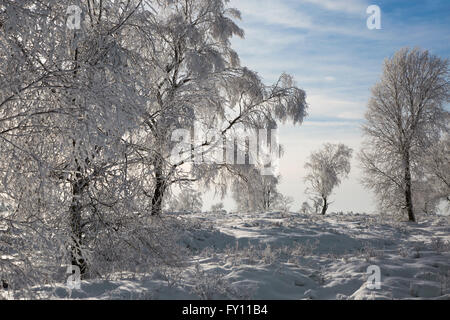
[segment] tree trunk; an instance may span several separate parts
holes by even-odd
[[[154,216],[158,216],[161,214],[162,210],[162,202],[164,194],[166,190],[167,185],[164,177],[163,172],[162,164],[160,160],[157,160],[155,164],[155,173],[156,183],[152,200],[152,206],[151,215]]]
[[[73,266],[77,266],[80,270],[80,274],[83,276],[87,271],[87,264],[85,259],[81,248],[82,244],[81,212],[82,208],[81,199],[82,191],[85,186],[85,183],[81,177],[77,177],[77,181],[73,184],[72,189],[72,202],[70,207],[71,221],[71,235],[72,239],[71,252],[71,262]]]
[[[325,215],[328,208],[327,198],[325,197],[323,197],[323,205],[321,214],[324,215]]]
[[[417,222],[416,221],[413,209],[412,194],[411,186],[412,182],[411,181],[410,160],[410,156],[409,151],[406,151],[405,156],[404,162],[405,176],[404,175],[405,183],[405,200],[409,221],[413,222]]]

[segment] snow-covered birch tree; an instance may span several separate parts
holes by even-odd
[[[238,54],[231,48],[230,39],[234,36],[244,37],[244,31],[234,22],[240,18],[239,10],[228,8],[226,0],[175,0],[173,1],[152,1],[154,13],[151,17],[151,23],[146,30],[149,38],[147,42],[148,62],[146,66],[153,79],[149,92],[147,130],[158,152],[148,155],[154,179],[152,189],[147,191],[152,203],[152,215],[160,215],[163,197],[170,185],[182,182],[199,180],[207,170],[213,175],[227,166],[223,164],[202,165],[201,170],[192,170],[191,156],[175,162],[169,159],[173,147],[172,134],[175,129],[192,129],[197,122],[206,130],[213,128],[221,138],[238,126],[250,129],[273,127],[274,121],[291,119],[295,123],[300,123],[306,113],[305,92],[297,87],[289,75],[283,74],[274,85],[266,86],[254,71],[240,65]],[[213,138],[199,140],[193,139],[189,150],[202,155],[210,152],[214,143]]]
[[[374,86],[365,117],[366,122],[363,128],[365,141],[360,157],[365,174],[364,185],[373,190],[378,198],[380,206],[383,211],[394,213],[402,212],[407,214],[409,221],[416,221],[414,205],[414,181],[422,182],[424,169],[423,157],[446,130],[448,114],[444,107],[450,98],[449,65],[448,60],[442,59],[426,51],[418,49],[402,49],[394,54],[393,58],[385,60],[383,73],[379,82]]]
[[[68,6],[60,1],[42,1],[2,1],[0,8],[0,151],[1,197],[13,207],[3,220],[10,224],[9,231],[28,236],[24,243],[29,246],[16,251],[47,256],[47,262],[54,267],[69,263],[79,268],[83,277],[88,273],[88,267],[108,261],[108,269],[116,263],[130,263],[133,249],[144,250],[163,241],[168,248],[171,244],[145,228],[154,228],[147,223],[145,212],[149,209],[143,196],[145,177],[145,159],[134,140],[142,136],[141,123],[146,114],[147,98],[145,90],[149,78],[147,70],[141,68],[147,58],[139,46],[148,39],[145,29],[149,21],[148,2],[133,0],[120,2],[114,1],[76,1],[81,13],[80,28],[67,28]],[[36,257],[32,263],[43,259]],[[58,261],[49,261],[56,256]]]
[[[236,203],[236,208],[238,211],[253,212],[259,211],[264,212],[274,209],[281,195],[278,191],[277,188],[280,178],[279,176],[276,177],[272,175],[262,175],[258,169],[248,165],[238,168],[239,173],[235,173],[231,189],[233,198]]]
[[[325,215],[330,204],[329,197],[335,187],[339,186],[343,178],[346,178],[350,172],[351,167],[350,162],[352,156],[353,150],[343,144],[336,144],[326,143],[321,150],[312,152],[307,163],[305,164],[305,168],[308,174],[303,178],[307,184],[307,192],[311,194],[315,197],[321,199],[321,214]]]
[[[444,210],[448,210],[450,203],[450,136],[447,128],[441,139],[432,145],[426,152],[420,161],[423,166],[423,173],[420,178],[420,180],[413,180],[413,192],[415,196],[413,199],[413,203],[417,210],[426,214],[436,214],[439,206],[443,201],[445,203]],[[448,120],[446,124],[450,123]]]

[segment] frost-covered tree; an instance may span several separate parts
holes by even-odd
[[[329,198],[334,188],[338,186],[341,183],[342,179],[347,177],[351,168],[350,162],[353,150],[343,144],[335,144],[325,143],[322,149],[311,153],[308,162],[306,162],[305,167],[307,174],[304,178],[307,185],[307,192],[311,194],[316,198],[321,199],[321,214],[325,215],[330,203],[329,202]]]
[[[425,169],[428,174],[428,179],[434,186],[436,197],[442,199],[446,199],[447,202],[450,202],[450,134],[447,128],[446,132],[437,143],[433,144],[427,152],[425,159],[426,168]],[[450,114],[447,112],[447,126],[450,122]]]
[[[178,211],[178,212],[182,211],[194,213],[202,211],[203,203],[202,197],[202,193],[191,188],[182,189],[178,196],[173,198],[173,202],[171,205],[170,209],[174,211]]]
[[[159,215],[163,198],[169,187],[180,182],[200,180],[206,173],[211,178],[221,169],[226,170],[222,164],[204,165],[198,170],[193,169],[191,157],[175,161],[169,159],[174,143],[171,138],[175,129],[191,129],[198,122],[206,129],[214,128],[219,135],[225,136],[238,126],[253,129],[273,127],[274,121],[291,119],[295,123],[300,123],[306,113],[305,92],[297,88],[293,80],[289,75],[283,74],[274,85],[266,86],[254,71],[240,65],[238,54],[231,48],[230,39],[234,36],[243,37],[244,31],[234,22],[240,18],[240,11],[228,7],[226,0],[174,0],[172,1],[152,1],[152,9],[158,13],[150,17],[151,24],[145,29],[149,38],[145,43],[148,60],[145,67],[153,79],[148,88],[148,119],[144,119],[151,143],[155,147],[157,152],[149,151],[147,156],[154,180],[152,188],[148,193],[151,198],[153,215]],[[204,155],[210,152],[214,143],[213,138],[202,137],[200,141],[191,141],[191,151]]]
[[[224,205],[221,201],[220,203],[214,204],[212,205],[210,210],[212,211],[210,212],[225,212]]]
[[[301,209],[300,207],[300,212],[304,214],[308,214],[312,212],[313,209],[310,204],[306,201],[305,200],[302,204]]]
[[[311,210],[312,213],[319,214],[323,205],[324,202],[322,198],[321,197],[314,194],[313,193],[309,199],[312,203]],[[308,188],[305,192],[309,192]]]
[[[275,201],[274,208],[278,210],[280,210],[284,212],[288,212],[289,211],[294,200],[292,197],[283,195],[284,194],[279,193],[278,196]]]
[[[446,202],[447,208],[450,203],[450,135],[447,133],[442,136],[440,140],[433,144],[426,152],[420,162],[423,166],[423,173],[420,180],[413,180],[413,204],[417,210],[426,214],[433,214],[437,213],[438,207],[442,202]]]
[[[83,13],[79,29],[67,28],[68,5],[60,1],[5,1],[0,2],[0,196],[11,208],[2,220],[9,224],[8,237],[25,237],[21,248],[9,248],[22,256],[14,266],[2,260],[8,267],[11,275],[24,266],[36,271],[36,262],[44,260],[52,267],[41,266],[41,275],[49,273],[50,268],[64,264],[78,266],[83,276],[87,275],[90,265],[92,275],[121,263],[128,264],[137,257],[143,257],[142,252],[132,257],[132,252],[155,249],[163,238],[163,232],[156,237],[155,224],[149,224],[147,213],[149,207],[144,196],[145,176],[141,146],[136,144],[137,137],[142,137],[141,123],[146,114],[147,101],[144,89],[149,78],[147,70],[140,68],[148,58],[139,46],[148,38],[145,29],[149,24],[149,12],[142,1],[75,1]]]
[[[375,192],[382,210],[390,213],[405,212],[410,221],[416,221],[414,206],[415,197],[414,190],[420,190],[424,179],[424,171],[425,167],[423,158],[427,152],[432,152],[430,148],[436,143],[448,123],[448,113],[443,106],[450,100],[449,65],[448,61],[433,55],[427,51],[403,49],[396,53],[392,58],[385,61],[382,78],[372,89],[372,94],[365,117],[366,122],[363,128],[365,140],[360,156],[365,174],[364,185]],[[414,181],[418,181],[418,185],[414,186]]]
[[[280,196],[280,194],[277,189],[280,177],[275,177],[271,175],[264,176],[260,174],[260,171],[252,166],[246,165],[239,168],[239,173],[235,175],[231,189],[232,193],[232,196],[236,203],[238,211],[254,212],[257,211],[268,211],[275,208],[276,203]]]

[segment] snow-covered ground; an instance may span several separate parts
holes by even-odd
[[[192,253],[181,268],[161,268],[148,273],[123,273],[111,275],[106,279],[82,281],[80,290],[69,290],[65,284],[34,288],[34,292],[45,296],[50,293],[54,298],[109,299],[332,299],[450,299],[450,217],[428,217],[416,224],[404,222],[388,222],[378,217],[354,214],[333,214],[323,216],[273,212],[248,214],[238,213],[221,213],[179,214],[178,218],[187,221],[180,230],[181,242]],[[380,268],[381,289],[369,289],[367,268],[374,265]]]

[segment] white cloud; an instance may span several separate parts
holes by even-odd
[[[232,0],[229,6],[238,8],[241,12],[244,20],[251,18],[258,20],[261,23],[281,25],[285,27],[311,29],[313,25],[310,17],[301,12],[295,10],[282,1],[264,0]]]
[[[267,28],[260,28],[253,26],[245,27],[245,38],[243,39],[235,37],[232,41],[233,47],[242,55],[249,54],[253,56],[257,53],[261,52],[261,49],[264,48],[263,52],[266,56],[275,52],[300,43],[304,44],[306,36],[301,34],[291,34]]]
[[[313,121],[305,120],[302,124],[302,126],[309,127],[323,127],[327,128],[332,127],[346,127],[355,126],[355,122],[345,121]]]
[[[327,10],[334,11],[344,12],[353,14],[357,14],[366,15],[366,9],[368,5],[366,1],[358,0],[301,0],[304,2],[310,3],[321,7]]]
[[[287,28],[291,28],[307,30],[312,32],[338,34],[347,36],[368,38],[375,37],[375,33],[371,32],[366,28],[365,21],[366,11],[367,5],[364,5],[364,0],[302,0],[304,5],[306,3],[317,5],[322,11],[312,13],[305,8],[298,5],[298,2],[283,0],[230,0],[230,7],[234,7],[241,11],[244,23],[254,23],[270,25],[275,25]],[[327,9],[342,13],[346,15],[355,15],[359,13],[361,23],[355,29],[355,21],[346,19],[336,22],[335,17],[331,19],[326,13]]]
[[[330,118],[353,119],[362,119],[365,108],[365,103],[358,101],[340,99],[325,95],[311,94],[313,95],[308,95],[307,100],[311,108],[308,111],[310,117],[326,117]]]

